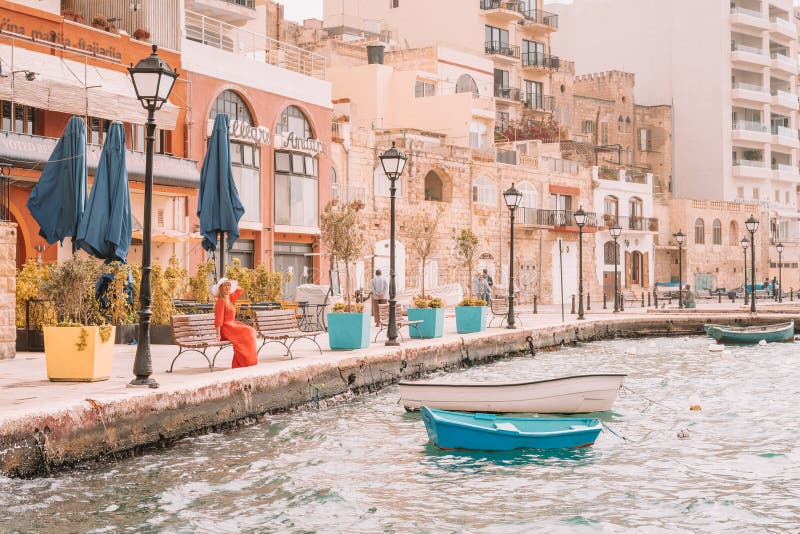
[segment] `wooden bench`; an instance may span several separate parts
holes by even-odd
[[[502,327],[505,321],[507,324],[508,316],[508,297],[491,297],[489,303],[489,310],[493,317],[490,319],[488,327],[492,327],[492,322],[499,318],[500,320],[499,327]],[[519,315],[515,308],[514,318],[515,316],[515,322],[519,322]]]
[[[401,304],[396,304],[395,319],[399,337],[403,339],[400,329],[405,326],[409,326],[409,330],[414,327],[419,334],[419,325],[425,321],[419,320],[410,321],[407,319],[402,319],[402,311],[403,309]],[[389,304],[379,304],[378,307],[379,313],[380,327],[373,341],[375,343],[382,332],[388,329],[389,317],[389,313],[390,309]]]
[[[214,323],[215,319],[215,314],[196,314],[192,315],[177,315],[171,317],[171,324],[172,334],[175,344],[179,346],[179,352],[172,361],[168,372],[172,372],[176,360],[185,352],[197,352],[204,356],[209,366],[209,370],[213,372],[216,358],[222,349],[232,344],[230,342],[218,340]],[[210,359],[206,351],[210,349],[217,349]]]
[[[322,350],[315,338],[319,335],[322,331],[300,331],[296,309],[288,309],[260,311],[254,311],[254,326],[258,335],[262,341],[258,354],[267,343],[278,343],[284,346],[290,359],[293,359],[291,348],[295,342],[301,339],[309,340],[315,344],[322,356]]]
[[[629,303],[636,303],[641,304],[641,298],[637,298],[632,291],[621,291],[621,298],[625,307]]]

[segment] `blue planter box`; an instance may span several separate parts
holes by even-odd
[[[472,333],[485,331],[486,327],[486,306],[455,306],[456,315],[457,333]]]
[[[371,313],[329,313],[327,316],[329,343],[331,350],[353,350],[362,348],[366,348],[370,345],[371,321]]]
[[[424,322],[416,326],[417,328],[409,326],[409,333],[412,338],[437,338],[443,336],[444,316],[444,308],[410,308],[408,311],[408,317],[409,321],[415,321],[420,320]]]

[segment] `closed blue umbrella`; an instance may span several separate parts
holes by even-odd
[[[85,207],[87,186],[86,137],[86,128],[82,118],[72,116],[63,132],[27,202],[28,209],[40,227],[40,235],[50,244],[63,241],[65,237],[75,237]],[[73,251],[77,249],[73,241]]]
[[[125,261],[130,247],[132,231],[130,197],[126,162],[125,135],[122,123],[113,122],[108,129],[88,203],[82,219],[79,225],[76,242],[78,247],[99,259]]]
[[[238,223],[245,211],[238,194],[233,178],[230,153],[229,118],[226,114],[218,114],[215,119],[213,130],[201,170],[197,215],[200,220],[200,232],[203,237],[202,245],[204,249],[214,251],[217,247],[217,234],[220,233],[223,240],[225,232],[229,234],[228,251],[239,237]]]

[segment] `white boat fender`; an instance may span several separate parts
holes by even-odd
[[[709,345],[708,350],[711,352],[722,352],[726,349],[724,344],[713,343]]]
[[[625,349],[625,354],[634,356],[637,355],[637,348],[633,346],[630,346]]]
[[[730,361],[732,358],[732,353],[731,351],[726,349],[722,353],[722,359],[728,361]]]
[[[682,429],[677,432],[677,437],[680,439],[686,439],[690,437],[690,435],[688,429]]]
[[[758,343],[759,346],[766,346],[768,344],[766,340],[765,339],[761,339]]]
[[[689,400],[690,408],[691,411],[698,411],[702,410],[700,403],[700,401],[699,396],[695,394],[691,396]]]

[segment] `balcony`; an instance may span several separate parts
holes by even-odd
[[[236,26],[239,26],[256,19],[257,15],[255,8],[255,0],[186,0],[186,9]]]
[[[772,165],[772,169],[774,173],[775,178],[780,179],[796,181],[798,179],[800,179],[800,171],[797,167],[790,164],[783,164],[777,163]]]
[[[574,212],[567,210],[545,210],[533,208],[518,208],[517,213],[517,223],[524,227],[546,227],[557,229],[562,231],[567,229],[577,231],[577,225],[574,219]],[[587,212],[588,218],[585,227],[596,229],[597,225],[597,215],[593,212]]]
[[[494,96],[498,99],[510,102],[521,103],[523,99],[521,90],[519,88],[515,88],[499,86],[495,86],[494,92]]]
[[[737,82],[732,85],[732,98],[742,100],[753,102],[766,103],[770,102],[771,97],[770,88],[754,84],[741,82]]]
[[[771,68],[775,70],[779,70],[792,75],[796,75],[798,71],[797,63],[792,60],[788,55],[777,52],[773,52],[770,54],[771,62]]]
[[[658,232],[658,219],[638,216],[618,216],[611,214],[602,214],[602,226],[609,228],[616,223],[624,230],[630,231],[651,232]]]
[[[256,61],[323,80],[326,76],[326,58],[322,56],[263,35],[254,33],[192,11],[185,10],[185,36],[189,40],[249,58]]]
[[[524,30],[528,30],[533,33],[548,32],[552,32],[558,28],[558,15],[556,14],[536,9],[523,10],[524,20],[520,22],[520,27]]]
[[[538,52],[521,53],[522,65],[523,71],[529,72],[558,71],[561,62],[557,56],[553,56]]]
[[[771,105],[774,107],[780,107],[792,110],[796,110],[800,109],[800,102],[797,96],[788,91],[778,90],[771,90],[772,99],[771,97]]]
[[[528,94],[524,95],[523,104],[524,108],[527,109],[551,113],[555,110],[555,97],[536,94]]]
[[[492,21],[504,25],[513,22],[521,21],[524,17],[522,10],[523,2],[519,0],[480,0],[480,8],[485,16]]]
[[[550,171],[577,176],[585,167],[577,161],[543,156],[539,158],[538,164],[538,168]]]
[[[770,22],[762,12],[740,7],[731,7],[731,24],[734,26],[738,26],[748,28],[756,28],[765,30],[770,28]]]
[[[735,63],[743,63],[749,65],[756,65],[766,67],[770,66],[771,60],[763,48],[749,46],[734,42],[731,46],[731,60]]]
[[[733,160],[733,176],[747,178],[771,178],[771,169],[769,169],[764,161],[756,160]]]
[[[735,120],[732,125],[733,135],[733,141],[739,141],[759,143],[766,143],[771,141],[771,137],[767,130],[767,126],[759,122],[755,121]]]
[[[798,132],[790,128],[782,126],[773,126],[771,130],[772,136],[772,143],[786,147],[795,148],[800,148],[800,140],[798,137]]]
[[[496,149],[496,162],[501,163],[512,165],[517,165],[517,152],[513,150]]]
[[[508,43],[495,41],[487,41],[485,44],[485,53],[496,60],[511,63],[518,61],[520,58],[520,47],[515,45],[509,45]]]
[[[792,39],[796,39],[798,35],[797,32],[796,27],[792,20],[789,20],[778,17],[773,17],[771,23],[771,27],[770,29],[772,33],[776,33],[785,37]]]

